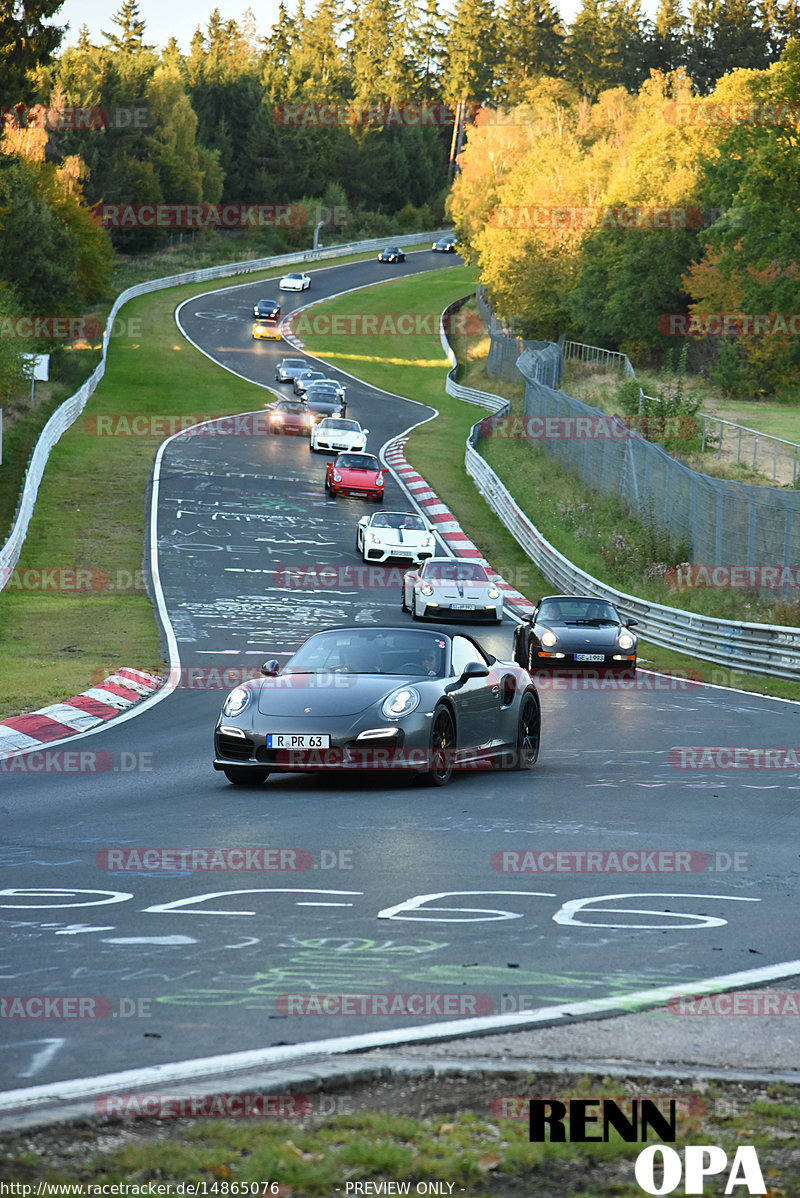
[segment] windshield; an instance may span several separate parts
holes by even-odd
[[[447,581],[466,581],[484,583],[488,581],[488,577],[484,568],[476,563],[461,561],[429,561],[423,569],[422,574],[426,580]]]
[[[590,599],[564,597],[559,599],[550,599],[542,601],[538,615],[538,621],[564,623],[595,623],[600,624],[609,623],[618,624],[620,620],[615,608],[608,602]]]
[[[321,422],[320,428],[327,430],[350,432],[357,433],[361,431],[359,424],[354,421],[339,418],[335,419],[326,419]]]
[[[289,661],[281,673],[299,672],[320,673],[392,674],[402,676],[445,677],[449,669],[448,640],[440,634],[402,629],[392,630],[347,629],[320,633],[312,637]]]
[[[301,414],[304,412],[304,408],[302,404],[290,401],[281,401],[276,406],[276,410],[296,414]]]
[[[372,522],[372,528],[387,528],[418,531],[425,531],[425,523],[421,517],[415,515],[398,513],[381,513],[374,516]]]
[[[369,455],[355,454],[340,454],[337,458],[335,464],[336,468],[354,469],[374,471],[379,471],[381,467],[377,458]]]

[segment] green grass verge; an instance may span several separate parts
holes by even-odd
[[[63,435],[50,456],[16,574],[0,594],[0,645],[4,654],[0,718],[35,710],[86,689],[112,670],[126,666],[159,672],[162,666],[155,618],[141,578],[148,478],[160,437],[94,436],[90,429],[92,414],[211,415],[258,409],[266,399],[263,389],[233,376],[194,350],[179,334],[172,314],[180,301],[213,288],[279,277],[286,268],[274,268],[251,275],[182,286],[130,301],[123,309],[125,333],[111,338],[105,376],[77,423]],[[95,591],[33,590],[26,587],[26,571],[77,568],[108,576],[115,587]],[[43,422],[39,410],[9,433],[2,473],[10,491],[9,475],[16,470],[14,505],[30,452]],[[372,251],[332,260],[333,265],[372,257]],[[135,338],[127,333],[129,320],[139,332]]]
[[[356,1193],[353,1183],[372,1183],[365,1192],[379,1192],[387,1182],[394,1183],[393,1192],[426,1193],[434,1182],[443,1185],[432,1192],[467,1192],[471,1198],[517,1198],[522,1194],[557,1194],[567,1198],[640,1198],[643,1191],[635,1179],[634,1165],[644,1143],[623,1143],[612,1130],[608,1143],[530,1143],[524,1103],[503,1108],[518,1111],[515,1118],[489,1116],[492,1082],[472,1086],[473,1107],[424,1117],[367,1110],[319,1121],[278,1119],[126,1120],[101,1130],[85,1125],[3,1139],[5,1161],[0,1174],[20,1184],[78,1182],[87,1187],[118,1183],[146,1187],[153,1182],[166,1195],[188,1181],[207,1187],[208,1194],[275,1194],[285,1198],[319,1198]],[[643,1092],[651,1098],[660,1092],[663,1111],[670,1098],[677,1098],[676,1151],[692,1143],[716,1144],[727,1153],[729,1169],[739,1144],[754,1145],[770,1193],[787,1197],[800,1193],[795,1166],[800,1108],[789,1087],[698,1086],[674,1084],[666,1091],[663,1082],[647,1085]],[[638,1097],[644,1084],[587,1078],[556,1091],[561,1098]],[[501,1095],[550,1094],[539,1078],[507,1079]],[[726,1169],[703,1192],[722,1194],[728,1174]]]
[[[406,447],[406,457],[456,515],[463,529],[493,566],[533,603],[552,589],[480,496],[464,468],[464,446],[470,429],[482,410],[447,395],[443,389],[448,367],[440,348],[437,322],[431,321],[432,332],[408,336],[362,337],[342,338],[314,335],[311,319],[302,325],[302,336],[307,348],[369,383],[436,406],[440,416],[415,430]],[[583,489],[576,477],[518,439],[497,438],[483,443],[485,456],[523,509],[527,509],[546,538],[581,568],[625,591],[668,605],[688,608],[691,601],[702,611],[729,618],[768,622],[775,609],[761,602],[755,593],[672,591],[661,582],[652,583],[611,577],[601,548],[612,543],[615,531],[632,542],[641,534],[641,524],[628,518],[618,500]],[[359,314],[439,314],[446,305],[470,290],[471,271],[466,267],[428,273],[423,280],[411,278],[360,290],[357,301],[351,293],[313,309],[328,316]],[[797,698],[797,684],[779,679],[762,678],[734,671],[642,641],[640,659],[655,668],[778,697]],[[503,394],[521,415],[523,390],[520,384],[490,381],[485,371],[486,338],[454,338],[453,345],[462,366],[458,380],[472,387]],[[537,498],[531,511],[531,495]]]

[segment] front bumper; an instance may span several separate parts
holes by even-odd
[[[435,551],[434,547],[411,549],[411,547],[404,549],[398,547],[387,549],[379,545],[375,546],[365,546],[365,560],[381,563],[404,560],[421,563],[434,555]]]
[[[315,448],[325,452],[337,453],[342,452],[363,452],[365,447],[366,441],[361,445],[357,445],[353,446],[339,442],[334,442],[319,435],[315,441]]]
[[[418,606],[424,605],[423,615],[427,618],[442,618],[451,619],[463,616],[492,621],[502,620],[503,610],[502,600],[485,606],[484,604],[466,607],[454,605],[468,601],[443,599],[435,602],[423,595],[419,600]]]

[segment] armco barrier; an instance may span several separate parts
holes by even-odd
[[[131,299],[153,292],[184,284],[214,280],[259,271],[265,269],[345,256],[384,247],[387,239],[383,237],[317,250],[296,252],[238,263],[220,265],[140,283],[122,292],[114,302],[104,330],[101,360],[89,379],[53,413],[41,432],[30,458],[9,537],[0,549],[0,591],[6,585],[19,559],[49,454],[62,435],[79,416],[104,375],[108,345],[114,320],[122,307]],[[402,246],[438,239],[442,234],[440,230],[393,237],[393,243]]]
[[[465,467],[481,495],[554,589],[561,593],[580,593],[612,601],[628,615],[639,619],[638,634],[650,642],[725,666],[735,671],[800,681],[800,628],[729,621],[661,605],[618,591],[579,569],[549,543],[520,508],[500,479],[476,449],[477,424],[472,426],[466,443]],[[489,393],[461,387],[455,380],[457,361],[445,333],[445,316],[462,304],[462,300],[446,309],[440,321],[440,339],[451,366],[445,386],[448,394],[502,415],[511,410],[509,402]]]

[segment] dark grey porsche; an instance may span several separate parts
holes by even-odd
[[[243,683],[228,694],[215,727],[215,766],[235,785],[261,784],[271,772],[360,769],[369,770],[401,769],[432,785],[445,785],[457,769],[531,768],[539,755],[541,705],[529,673],[513,663],[496,659],[469,636],[388,626],[363,628],[339,627],[314,634],[281,669],[276,661],[265,662],[261,678]]]
[[[559,595],[542,598],[529,619],[515,627],[512,658],[519,664],[532,671],[557,667],[581,668],[602,666],[608,669],[635,670],[637,659],[637,637],[631,630],[639,622],[621,615],[612,603],[589,596]]]

